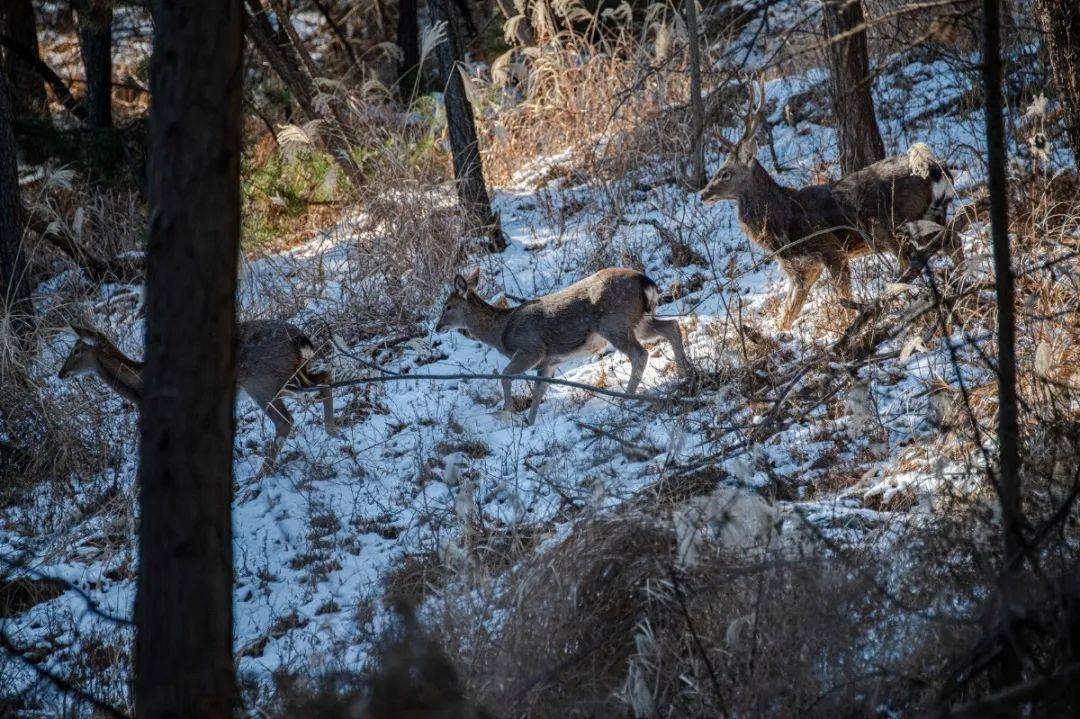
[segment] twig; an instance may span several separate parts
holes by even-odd
[[[298,393],[317,392],[324,389],[335,389],[367,383],[374,383],[407,380],[453,381],[492,380],[501,380],[541,382],[569,387],[586,391],[590,393],[623,399],[662,403],[699,404],[697,399],[637,393],[633,394],[600,388],[595,386],[552,377],[545,377],[534,375],[478,374],[461,373],[457,374],[390,374],[372,377],[363,377],[333,382],[328,384],[297,388],[291,391]],[[380,371],[387,372],[380,368],[376,368]]]

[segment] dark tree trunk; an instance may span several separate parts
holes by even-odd
[[[466,212],[475,224],[477,234],[488,237],[488,246],[493,251],[500,251],[506,247],[506,240],[502,233],[498,217],[493,213],[483,173],[473,112],[465,92],[464,81],[458,69],[462,56],[461,46],[454,18],[448,11],[446,0],[428,0],[433,21],[446,23],[447,39],[436,48],[441,74],[445,82],[444,100],[455,175],[460,200]]]
[[[477,28],[475,23],[467,0],[454,0],[454,3],[462,20],[467,37],[471,40],[477,33]]]
[[[701,92],[701,71],[699,30],[696,9],[696,0],[684,0],[684,9],[688,35],[690,69],[690,98],[689,102],[692,120],[691,135],[691,177],[689,182],[691,189],[698,190],[704,187],[706,180],[704,162],[703,131],[704,123],[704,108]]]
[[[1019,685],[1023,679],[1022,663],[1014,638],[1014,630],[1019,619],[1015,607],[1019,590],[1018,575],[1024,543],[1022,533],[1023,517],[1020,499],[1020,467],[1015,349],[1014,286],[1008,230],[1008,202],[1006,178],[1007,152],[1003,120],[1002,63],[1000,48],[1000,0],[983,0],[983,42],[982,65],[986,122],[991,231],[997,301],[998,381],[998,413],[997,436],[999,447],[998,475],[995,484],[1001,506],[1004,564],[1000,574],[997,601],[991,631],[995,633],[1001,644],[1000,664],[993,681],[997,689]]]
[[[1066,129],[1075,161],[1080,165],[1080,3],[1076,0],[1037,0],[1036,5],[1051,63],[1055,82],[1064,112]]]
[[[81,55],[85,71],[87,87],[86,99],[87,125],[92,128],[107,128],[113,125],[111,104],[112,86],[112,0],[74,0],[73,6],[76,11]]]
[[[866,33],[863,29],[839,39],[832,39],[861,27],[865,22],[861,0],[822,0],[823,23],[826,36],[830,39],[826,52],[830,72],[829,87],[830,100],[837,127],[840,164],[844,175],[853,172],[884,158],[884,146],[876,121],[871,89]]]
[[[411,99],[416,87],[418,77],[421,70],[419,66],[420,61],[419,32],[417,12],[418,0],[400,0],[397,30],[397,43],[402,52],[401,62],[399,68],[399,90],[401,97],[407,101]]]
[[[12,328],[17,336],[23,336],[33,328],[33,310],[30,295],[30,286],[25,259],[22,249],[22,228],[15,143],[12,125],[13,114],[6,81],[0,81],[0,294],[0,311],[6,311],[12,319]]]
[[[30,0],[5,0],[0,5],[0,34],[9,38],[10,42],[18,44],[22,52],[16,53],[9,51],[4,55],[4,72],[11,91],[11,100],[14,116],[41,116],[46,114],[47,102],[44,81],[28,57],[40,59],[35,14]]]
[[[243,44],[241,0],[159,0],[153,4],[155,31],[151,69],[151,136],[146,302],[146,362],[141,407],[139,568],[135,616],[137,628],[134,691],[137,717],[232,717],[237,701],[232,652],[232,548],[231,522],[233,415],[236,375],[235,291],[239,252],[242,55]]]

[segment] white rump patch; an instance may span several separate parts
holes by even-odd
[[[907,152],[909,166],[912,173],[922,178],[928,178],[930,174],[931,164],[941,164],[936,157],[934,153],[926,143],[918,142],[910,146]]]
[[[315,352],[314,347],[310,344],[306,343],[301,345],[300,350],[300,354],[303,360],[310,360],[314,356]]]
[[[646,300],[646,310],[650,315],[655,311],[659,303],[659,292],[656,285],[651,284],[644,289]]]

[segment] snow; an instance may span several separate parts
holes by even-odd
[[[312,401],[292,399],[299,423],[281,450],[281,467],[260,480],[261,448],[273,429],[249,399],[238,400],[234,503],[235,631],[240,673],[260,681],[297,661],[359,669],[384,618],[382,579],[403,557],[450,545],[470,511],[486,525],[542,525],[557,533],[566,501],[601,512],[617,507],[659,479],[671,467],[705,461],[735,438],[711,439],[719,417],[750,427],[761,411],[746,407],[737,387],[719,387],[702,407],[683,412],[628,403],[557,385],[549,388],[534,427],[501,417],[497,382],[405,380],[345,388],[334,396],[343,437],[326,436]],[[708,206],[652,171],[602,188],[543,182],[553,168],[574,159],[568,151],[532,162],[493,196],[511,246],[500,255],[476,258],[483,272],[481,293],[532,297],[582,278],[598,258],[634,257],[663,289],[702,274],[704,286],[660,307],[659,315],[682,317],[688,354],[700,367],[722,372],[740,362],[732,335],[737,316],[760,316],[775,336],[773,298],[783,291],[784,275],[742,236],[731,204]],[[835,462],[864,477],[843,495],[781,503],[783,508],[824,527],[875,526],[894,521],[893,514],[864,508],[859,500],[873,499],[887,507],[900,496],[925,498],[978,481],[958,477],[959,465],[935,466],[915,460],[912,442],[928,434],[926,382],[953,372],[944,346],[938,345],[863,371],[859,406],[869,413],[862,423],[815,414],[725,461],[721,469],[747,487],[768,487],[773,474],[790,480],[804,493]],[[65,386],[54,375],[70,341],[58,335],[42,355],[37,377],[54,393],[69,393],[109,406],[119,461],[107,476],[72,478],[72,508],[33,537],[13,531],[14,519],[0,527],[0,557],[41,577],[61,578],[77,588],[4,622],[7,635],[24,646],[50,647],[45,666],[59,671],[76,648],[75,635],[116,637],[117,627],[102,615],[130,617],[134,588],[133,526],[111,527],[108,511],[91,509],[107,486],[117,501],[135,504],[136,431],[133,413],[92,378]],[[240,305],[245,316],[272,316],[276,297],[295,289],[297,323],[318,318],[346,292],[378,292],[379,286],[353,287],[357,218],[348,218],[300,247],[243,265]],[[807,182],[814,161],[835,159],[830,129],[806,123],[786,125],[783,108],[790,97],[823,81],[819,71],[767,83],[776,156],[787,183]],[[442,374],[499,371],[506,358],[460,334],[431,332],[378,355],[381,365],[395,372]],[[972,176],[980,173],[971,149],[981,145],[979,122],[918,118],[913,110],[894,113],[882,129],[894,152],[919,139]],[[142,333],[138,287],[102,285],[82,309],[124,350],[137,356]],[[886,109],[915,97],[944,101],[964,91],[944,66],[913,64],[907,69],[910,86],[901,93],[880,77],[876,94]],[[567,363],[555,376],[622,389],[630,372],[627,358],[613,354]],[[652,394],[681,390],[667,347],[653,350],[641,389]],[[703,255],[711,266],[672,267],[666,248],[646,219],[669,229]],[[778,351],[801,357],[818,341],[805,321],[779,339]],[[623,221],[604,235],[605,190],[627,198]],[[370,375],[372,371],[337,353],[330,360],[338,379]],[[830,311],[823,282],[811,295],[803,319]],[[51,499],[43,493],[18,511],[32,525]],[[80,278],[64,272],[37,289],[42,299]],[[588,430],[587,425],[604,428],[641,449],[637,454]],[[987,277],[985,259],[976,253],[964,266],[974,279]],[[856,287],[857,297],[882,289],[871,271]],[[9,680],[31,682],[34,675],[25,669]],[[384,336],[351,346],[361,353]],[[319,287],[294,286],[318,274]],[[896,470],[903,455],[913,468]]]

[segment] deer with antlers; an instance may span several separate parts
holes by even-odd
[[[957,262],[963,258],[962,248],[955,234],[937,226],[944,225],[950,201],[955,197],[950,173],[925,143],[914,143],[905,155],[889,157],[831,183],[792,188],[777,183],[757,160],[756,133],[764,118],[765,98],[764,80],[760,78],[757,90],[750,83],[750,100],[741,137],[735,144],[724,141],[729,153],[724,164],[699,193],[705,204],[729,199],[737,202],[740,225],[747,236],[777,259],[792,285],[779,328],[786,332],[800,313],[810,290],[825,268],[836,291],[842,298],[850,298],[850,259],[872,252],[896,255],[901,268],[901,281],[907,281],[920,271],[927,254],[943,248]],[[931,237],[922,247],[915,240]]]

